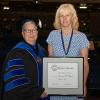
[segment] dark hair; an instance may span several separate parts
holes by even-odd
[[[34,20],[30,19],[24,19],[23,21],[22,19],[21,28],[26,22],[30,22]]]
[[[16,31],[20,33],[21,33],[22,29],[22,26],[27,22],[33,21],[34,22],[37,24],[35,20],[33,19],[35,18],[24,18],[20,20],[16,23]]]

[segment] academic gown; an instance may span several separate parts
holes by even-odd
[[[38,50],[36,54],[35,50],[30,45],[24,42],[20,42],[9,52],[4,62],[2,73],[2,94],[1,94],[3,98],[1,99],[4,100],[35,100],[39,99],[44,90],[44,88],[42,86],[42,58],[46,56],[46,54],[43,48],[39,45],[37,45]],[[47,100],[47,98],[44,98],[44,100]]]

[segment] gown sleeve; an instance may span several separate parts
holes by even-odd
[[[44,88],[39,88],[38,83],[38,70],[37,65],[34,58],[27,52],[23,50],[15,50],[11,52],[10,52],[7,57],[4,63],[3,79],[4,83],[4,100],[21,100],[19,99],[24,100],[35,100],[39,98],[40,98],[40,97],[44,90]]]

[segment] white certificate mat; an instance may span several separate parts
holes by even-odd
[[[83,83],[83,75],[84,77],[83,68],[83,58],[81,57],[77,57],[79,58],[43,58],[43,87],[45,88],[49,95],[83,95],[83,88],[84,90]]]
[[[48,88],[78,88],[78,64],[76,63],[48,63]]]

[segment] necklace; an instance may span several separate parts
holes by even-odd
[[[67,51],[66,51],[64,43],[64,37],[63,39],[62,29],[61,32],[61,37],[63,48],[65,55],[67,55],[68,54],[71,43],[73,34],[73,30],[72,30],[69,42]]]

